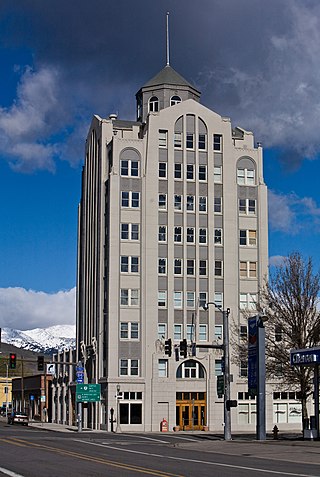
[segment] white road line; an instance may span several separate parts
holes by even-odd
[[[24,477],[23,475],[19,474],[16,473],[4,468],[0,467],[0,472],[2,472],[2,473],[11,477]]]
[[[171,435],[167,436],[173,439],[178,439],[194,442],[200,442],[198,441],[200,440],[189,437],[182,437],[178,435]]]
[[[109,449],[136,454],[149,456],[154,457],[164,458],[172,460],[180,461],[189,462],[227,468],[232,468],[238,470],[240,469],[249,471],[258,472],[269,474],[280,475],[294,477],[319,477],[319,475],[294,473],[278,471],[259,468],[228,464],[224,463],[211,462],[207,461],[170,456],[164,456],[164,455],[145,452],[132,450],[129,449],[119,448],[112,446],[107,446]],[[90,445],[102,447],[106,447],[105,445],[86,441],[85,444]],[[84,443],[84,441],[77,439],[72,439],[75,441]]]

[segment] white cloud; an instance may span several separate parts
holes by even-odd
[[[66,291],[61,291],[51,294],[39,291],[27,290],[23,288],[0,288],[0,327],[11,327],[9,328],[24,330],[38,328],[42,328],[54,325],[75,324],[75,310],[76,288]]]
[[[287,257],[279,255],[277,255],[269,257],[269,265],[277,267],[283,264],[283,263]]]
[[[304,229],[312,227],[312,230],[319,230],[320,222],[320,209],[313,198],[309,197],[300,197],[294,193],[287,194],[277,193],[271,190],[268,191],[269,219],[270,228],[276,231],[284,232],[289,234],[294,235]]]

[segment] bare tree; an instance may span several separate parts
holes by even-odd
[[[314,273],[312,259],[304,260],[300,253],[294,252],[284,259],[282,263],[271,272],[268,280],[261,292],[260,301],[260,307],[265,306],[265,311],[269,318],[266,327],[266,369],[268,378],[276,378],[280,382],[293,390],[299,391],[301,397],[303,422],[308,416],[306,402],[313,389],[312,380],[313,376],[312,367],[304,366],[291,367],[290,362],[290,350],[319,346],[320,316],[318,308],[320,287],[320,272]]]

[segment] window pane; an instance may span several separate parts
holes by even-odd
[[[186,136],[186,148],[191,149],[193,149],[194,145],[193,143],[194,141],[194,135],[191,133],[187,133]]]
[[[131,240],[139,240],[139,224],[131,224]]]
[[[135,322],[132,322],[131,325],[131,339],[138,339],[139,337],[139,324]]]
[[[130,424],[142,424],[142,404],[140,403],[130,403]]]
[[[164,241],[165,243],[166,239],[166,226],[161,226],[159,227],[159,231],[158,240],[160,241]]]
[[[194,178],[194,165],[192,164],[187,164],[187,177],[186,175],[187,180],[193,180]]]
[[[175,210],[181,210],[182,208],[182,199],[181,195],[175,195],[174,198],[174,206]]]
[[[194,209],[194,196],[187,196],[187,211],[193,211]]]
[[[139,192],[132,192],[132,207],[134,208],[138,208],[139,206],[139,200],[140,196]]]
[[[182,164],[178,163],[175,163],[174,166],[174,178],[177,179],[182,179]]]
[[[128,331],[128,323],[120,323],[120,337],[123,339],[128,339],[129,336]]]

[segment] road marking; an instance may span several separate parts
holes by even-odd
[[[29,446],[27,444],[17,443],[12,441],[12,439],[8,438],[1,438],[0,441],[12,444],[13,443],[21,447],[25,447]]]
[[[16,473],[4,468],[0,467],[0,472],[4,473],[4,474],[9,476],[12,477],[24,477],[23,475],[19,474]]]
[[[239,469],[248,471],[259,472],[269,474],[274,474],[293,477],[319,477],[318,475],[308,474],[304,474],[287,472],[251,467],[223,463],[219,463],[194,459],[190,459],[179,457],[170,456],[145,452],[127,449],[123,448],[119,448],[112,446],[107,446],[109,449],[136,454],[144,455],[154,457],[156,457],[179,461],[190,462],[200,464],[204,464],[208,465],[228,468]],[[85,441],[86,445],[91,445],[103,447],[107,447],[101,444]],[[85,443],[79,439],[74,439],[75,441]]]
[[[168,441],[158,439],[144,436],[140,436],[134,435],[134,436],[127,434],[123,434],[126,436],[132,437],[136,438],[141,439],[149,440],[161,443],[168,444]]]
[[[79,459],[119,468],[137,473],[141,473],[150,475],[158,477],[185,477],[180,474],[176,474],[156,469],[152,470],[154,469],[133,465],[135,464],[125,464],[120,462],[107,460],[107,459],[96,457],[94,457],[77,452],[59,448],[47,446],[43,444],[38,444],[33,442],[29,442],[22,439],[12,438],[12,440],[8,440],[8,442],[14,445],[18,445],[18,443],[23,443],[30,447],[33,447],[57,453],[58,454],[70,457],[75,457]],[[13,477],[25,477],[16,475],[11,476]],[[105,448],[107,446],[101,446]]]

